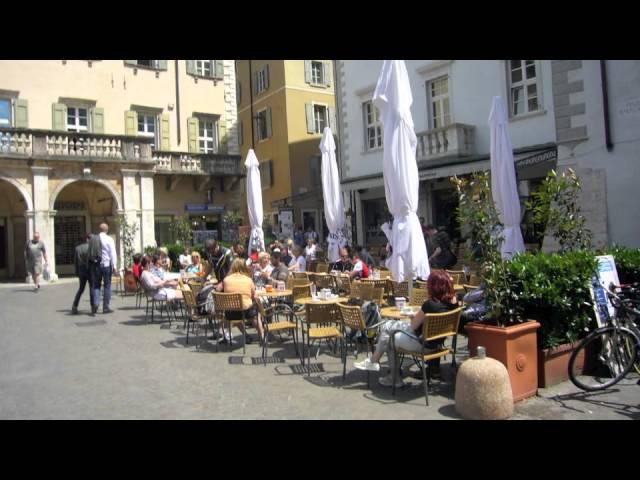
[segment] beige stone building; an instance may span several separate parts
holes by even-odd
[[[273,228],[276,235],[289,236],[293,224],[309,225],[323,236],[323,202],[321,180],[321,157],[319,146],[324,127],[329,125],[336,133],[335,95],[333,62],[329,60],[237,60],[238,94],[238,119],[240,152],[244,160],[249,149],[253,148],[260,163],[264,212]]]
[[[99,223],[106,220],[122,254],[122,244],[115,219],[122,214],[140,226],[135,241],[135,249],[171,241],[169,226],[177,216],[189,215],[198,240],[222,233],[222,212],[242,208],[244,192],[236,128],[236,82],[234,60],[67,60],[21,61],[0,61],[0,278],[25,278],[23,251],[26,240],[37,230],[46,245],[53,274],[73,274],[73,251],[87,232],[95,232]]]

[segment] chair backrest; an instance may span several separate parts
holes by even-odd
[[[314,261],[311,261],[307,262],[307,269],[306,267],[307,272],[316,272],[316,268],[318,263],[315,259]]]
[[[429,297],[429,291],[425,288],[414,288],[411,293],[410,300],[410,305],[418,306],[422,306]]]
[[[320,273],[329,273],[330,266],[329,263],[322,262],[318,262],[316,266],[315,272]]]
[[[371,289],[365,287],[365,289],[361,291],[360,299],[364,301],[372,301],[378,304],[378,305],[382,305],[384,298],[384,288],[376,288],[373,284]]]
[[[380,269],[379,274],[380,272],[380,278],[383,279],[391,279],[392,272],[390,270],[384,269]]]
[[[420,280],[416,280],[416,288],[423,289],[427,290],[427,282],[422,281]]]
[[[406,298],[409,296],[408,289],[408,281],[402,282],[401,282],[392,281],[392,292],[395,298],[396,297],[402,297]]]
[[[456,284],[464,283],[465,279],[465,272],[462,270],[446,270],[446,271],[450,276],[453,280],[453,283]]]
[[[182,291],[184,302],[191,314],[192,313],[193,313],[197,307],[196,297],[193,292],[190,288],[183,288]]]
[[[475,287],[480,286],[482,279],[481,277],[475,274],[471,274],[470,277],[469,281],[467,283],[468,285],[477,286]]]
[[[303,278],[291,278],[290,276],[289,280],[290,284],[290,288],[292,288],[296,286],[302,286],[310,284],[310,282],[308,278],[307,277]]]
[[[304,279],[308,281],[309,279],[309,274],[306,272],[293,272],[293,277],[297,279]]]
[[[341,323],[341,318],[338,304],[333,303],[329,304],[314,304],[308,303],[306,306],[306,323],[311,324],[315,323],[318,324]]]
[[[203,284],[199,282],[195,282],[191,281],[187,283],[189,284],[188,285],[196,297],[198,296],[203,287]]]
[[[373,294],[373,290],[374,286],[373,283],[369,282],[353,281],[351,284],[350,296],[353,298],[357,298],[361,299],[366,298],[371,298]]]
[[[345,327],[348,327],[353,330],[362,330],[366,329],[366,327],[361,308],[358,306],[353,306],[338,304],[339,312],[340,310],[341,319]]]
[[[345,292],[346,295],[349,295],[351,292],[351,281],[350,277],[341,275],[337,275],[335,276],[334,277],[334,281],[337,289]]]
[[[292,294],[294,303],[300,298],[311,297],[311,283],[306,283],[306,284],[294,286],[292,288]]]
[[[462,309],[463,308],[459,307],[451,311],[443,313],[425,315],[422,332],[422,337],[423,341],[439,339],[457,335]]]
[[[334,278],[330,275],[321,275],[311,274],[310,277],[313,283],[315,283],[316,287],[320,289],[325,288],[335,288],[335,283]]]
[[[243,311],[242,299],[242,295],[238,293],[227,293],[213,292],[214,305],[216,312],[233,311]]]

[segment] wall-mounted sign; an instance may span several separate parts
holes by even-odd
[[[224,206],[208,204],[185,204],[185,212],[192,213],[203,213],[220,214],[224,212],[225,208]]]
[[[525,180],[546,177],[547,173],[552,169],[555,169],[557,165],[557,149],[553,148],[518,160],[514,162],[516,169],[518,180]]]

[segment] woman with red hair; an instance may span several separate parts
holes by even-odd
[[[412,317],[410,322],[400,320],[396,321],[388,321],[381,325],[380,335],[373,356],[361,362],[354,363],[355,368],[372,371],[380,371],[379,361],[386,351],[389,359],[389,375],[379,378],[379,383],[384,386],[392,386],[392,374],[394,367],[394,356],[390,346],[390,336],[391,332],[399,330],[409,335],[398,332],[395,333],[395,344],[400,348],[412,351],[421,351],[421,345],[419,340],[426,314],[435,313],[442,313],[457,308],[457,301],[451,278],[444,270],[433,270],[428,278],[427,285],[431,297],[423,304],[421,309]],[[439,349],[443,341],[426,343],[426,348]],[[403,383],[400,375],[396,387],[401,387]]]

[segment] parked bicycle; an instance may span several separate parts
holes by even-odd
[[[622,380],[634,366],[640,373],[640,329],[636,323],[640,317],[640,297],[637,287],[631,286],[617,286],[612,285],[605,292],[611,300],[616,312],[614,316],[610,316],[606,311],[606,325],[595,330],[585,337],[571,355],[569,362],[569,378],[578,387],[587,391],[594,391],[603,390],[614,385]],[[618,294],[613,290],[619,290]]]

